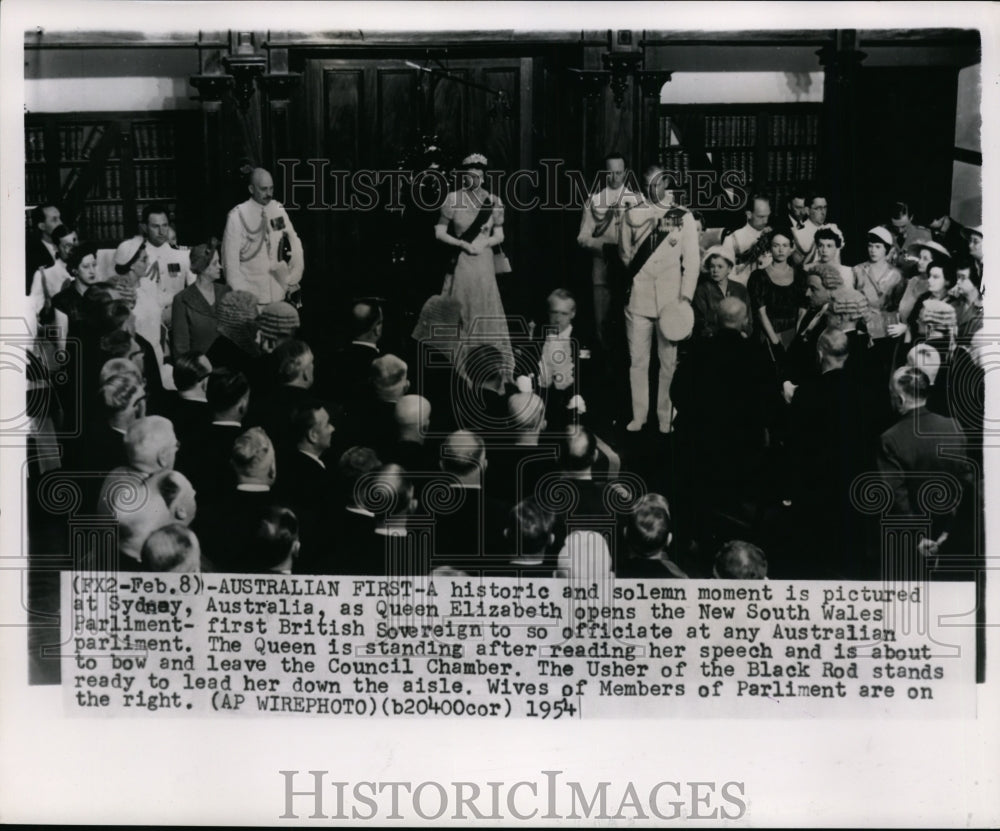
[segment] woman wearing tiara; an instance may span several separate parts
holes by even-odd
[[[500,199],[486,191],[483,185],[488,162],[484,156],[477,153],[464,158],[462,188],[447,195],[435,230],[436,238],[453,249],[453,257],[441,294],[457,301],[462,309],[462,337],[469,346],[486,343],[496,346],[503,360],[503,380],[511,380],[514,363],[507,322],[496,281],[493,250],[504,241],[504,210]]]

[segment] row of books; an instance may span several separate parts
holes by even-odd
[[[690,168],[690,158],[687,151],[678,149],[661,148],[659,155],[659,162],[665,170],[675,172],[681,174],[686,173]]]
[[[134,152],[134,156],[138,158],[170,158],[174,156],[175,145],[173,128],[169,125],[156,123],[140,123],[133,124],[132,132]]]
[[[172,198],[176,184],[176,172],[174,167],[155,163],[148,164],[136,163],[135,170],[136,197],[140,199],[159,199]]]
[[[713,115],[704,117],[704,124],[705,144],[706,148],[725,146],[752,147],[756,145],[757,129],[757,119],[755,115],[732,116],[718,116]]]
[[[770,144],[817,145],[819,138],[819,115],[785,115],[770,116]]]
[[[716,168],[722,171],[729,171],[733,170],[742,171],[747,174],[747,181],[752,181],[754,177],[756,166],[755,150],[724,150],[712,152],[710,156]]]
[[[123,205],[87,205],[79,222],[78,233],[81,239],[116,243],[126,238]]]
[[[25,130],[25,162],[41,162],[45,161],[44,134],[44,129],[39,127],[37,128],[29,128]]]
[[[60,161],[70,161],[87,160],[105,132],[105,127],[99,123],[92,125],[62,125],[57,128],[59,152],[58,157]]]
[[[25,203],[31,205],[37,205],[47,200],[48,189],[47,184],[47,175],[45,169],[26,169],[25,174],[25,183],[26,187],[25,196]]]
[[[784,151],[768,151],[768,179],[775,182],[788,181],[801,181],[810,180],[815,177],[817,164],[817,151],[788,150]]]

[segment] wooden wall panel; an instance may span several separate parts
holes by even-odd
[[[372,143],[373,157],[369,160],[379,169],[394,169],[419,135],[418,112],[418,88],[416,71],[408,68],[379,68],[375,70],[376,77],[375,106],[377,121]]]

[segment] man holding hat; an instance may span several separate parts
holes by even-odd
[[[695,321],[691,303],[697,284],[700,260],[699,239],[690,211],[673,206],[668,196],[663,168],[655,165],[647,169],[644,177],[649,199],[628,210],[622,222],[620,252],[633,282],[626,310],[626,331],[631,359],[630,380],[632,396],[632,419],[626,430],[637,433],[646,423],[649,407],[649,387],[648,372],[651,346],[655,331],[660,366],[658,386],[657,411],[660,431],[667,434],[672,430],[673,407],[670,397],[670,387],[677,361],[677,343],[690,335]]]
[[[250,198],[235,207],[229,212],[222,242],[222,261],[227,282],[234,289],[247,290],[255,294],[260,306],[295,297],[298,292],[304,265],[302,244],[283,206],[273,199],[273,181],[269,172],[257,167],[252,173],[249,185]]]

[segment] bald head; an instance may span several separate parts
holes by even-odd
[[[251,174],[249,188],[248,187],[252,199],[259,204],[266,205],[273,199],[273,181],[270,173],[266,170],[262,168],[255,168]]]
[[[518,433],[535,433],[544,428],[544,414],[545,408],[543,400],[536,394],[529,392],[519,392],[511,395],[507,402],[511,425]]]
[[[395,409],[395,418],[400,440],[421,440],[428,430],[431,411],[431,403],[425,398],[418,395],[404,395],[397,401]]]
[[[478,435],[469,431],[460,430],[452,433],[445,439],[441,449],[441,466],[444,471],[453,473],[464,479],[475,480],[485,466],[485,456],[484,443]]]
[[[827,328],[820,336],[817,342],[817,348],[822,370],[840,368],[845,364],[849,353],[849,341],[847,335],[839,329],[833,328]]]
[[[177,443],[173,426],[169,419],[159,416],[149,416],[136,420],[126,431],[124,442],[125,452],[130,466],[138,471],[151,472],[173,468],[177,447]]]
[[[746,306],[738,297],[726,297],[719,303],[718,312],[718,318],[719,324],[722,328],[736,330],[741,330],[745,325],[747,318],[747,310]]]

